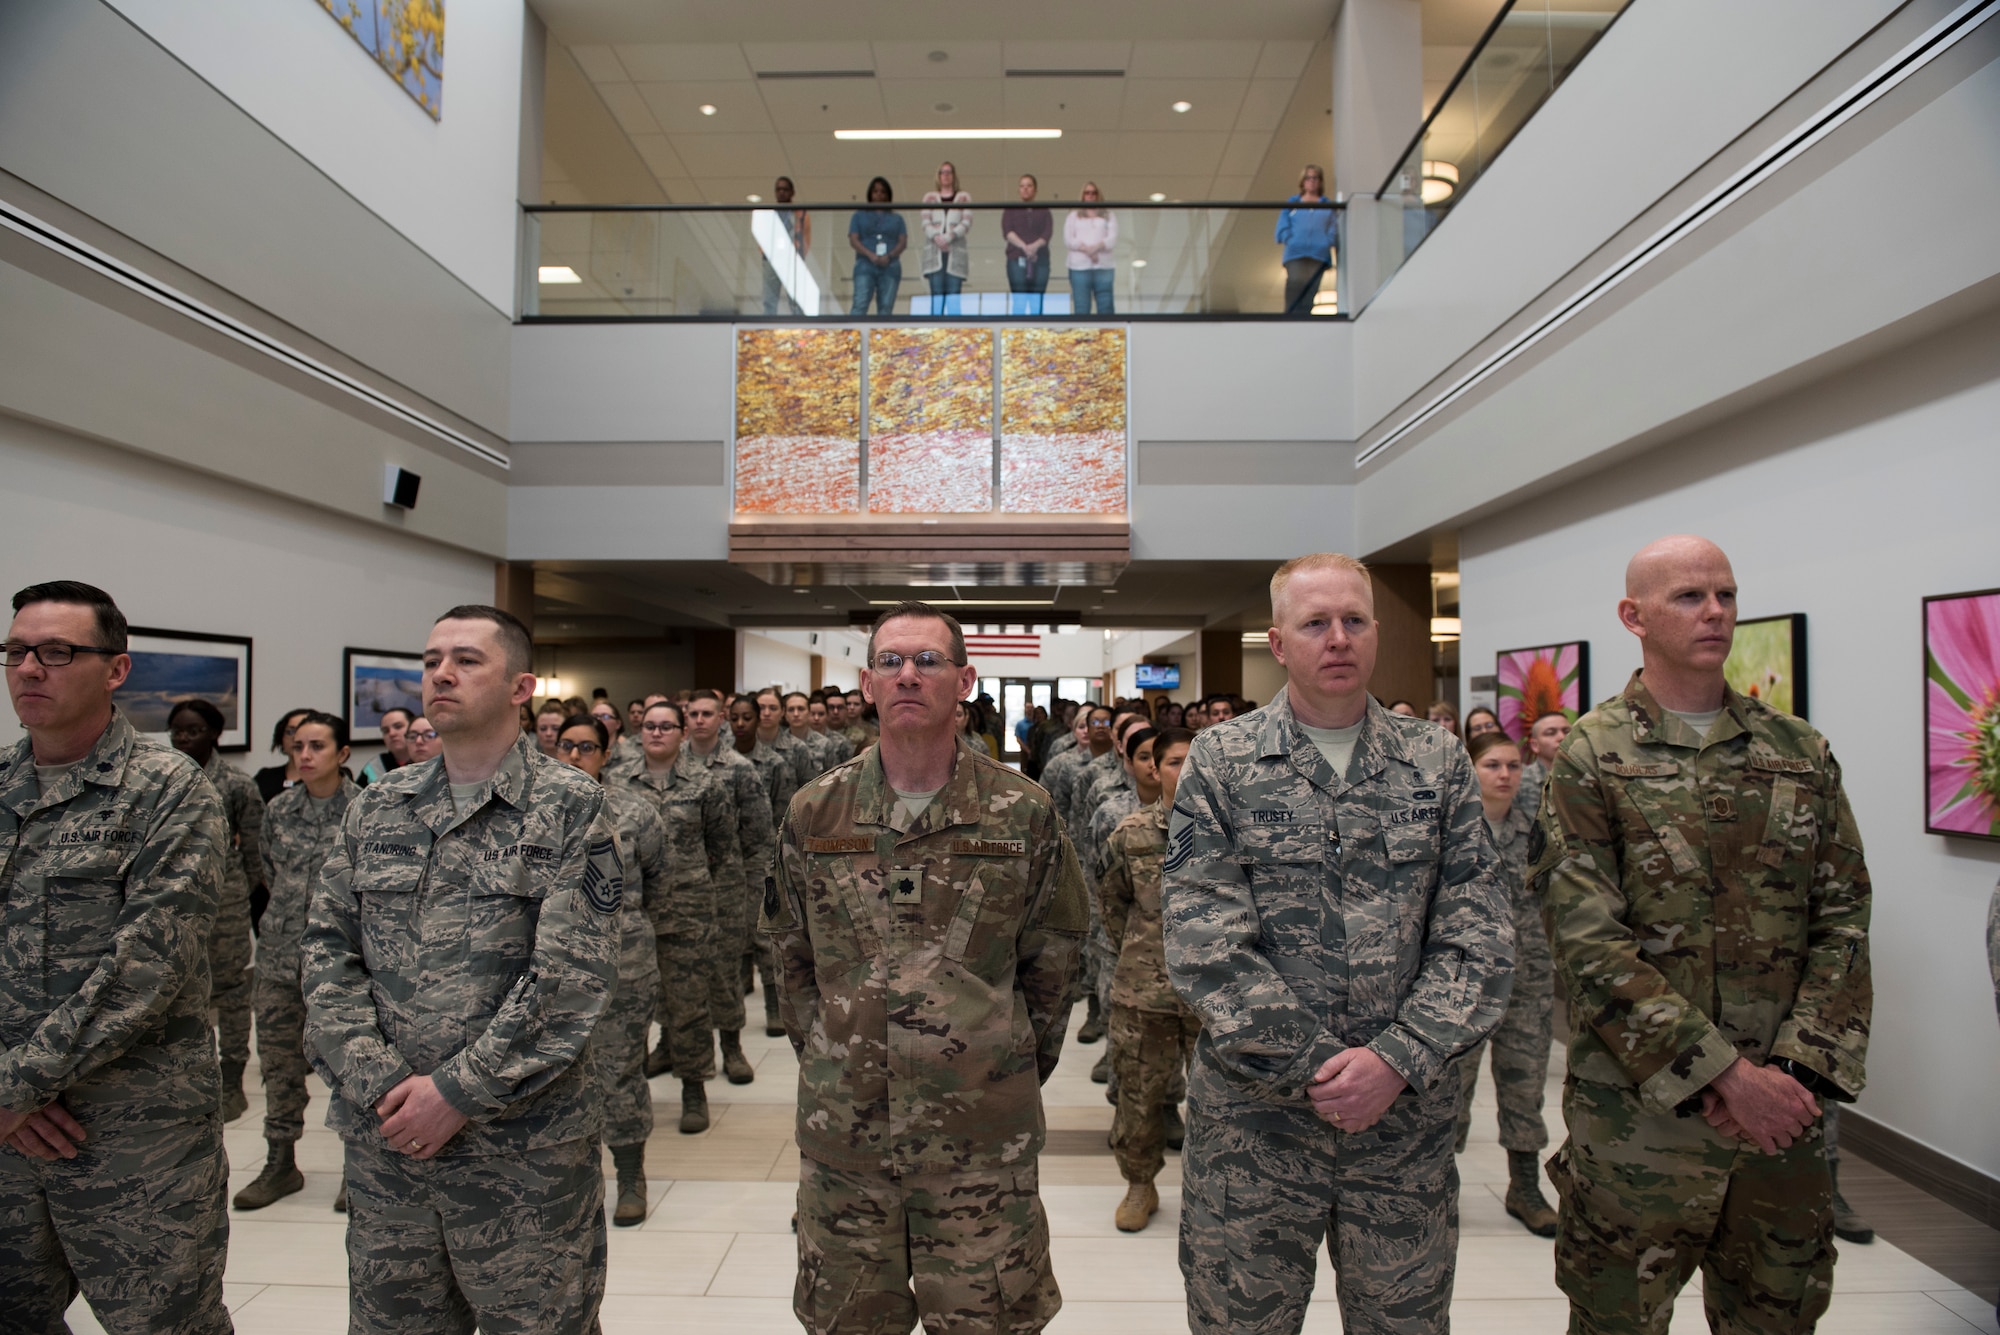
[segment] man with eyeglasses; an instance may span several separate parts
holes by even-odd
[[[1036,1166],[1046,1135],[1040,1087],[1055,1067],[1065,1033],[1089,911],[1075,853],[1043,789],[955,738],[955,707],[977,684],[957,621],[925,603],[903,603],[882,614],[872,629],[862,687],[881,719],[879,744],[797,795],[783,821],[778,872],[765,888],[762,923],[781,965],[783,1018],[800,1063],[797,1141],[801,1153],[795,1314],[811,1335],[857,1332],[904,1335],[921,1319],[928,1329],[1040,1331],[1060,1308]]]
[[[458,605],[436,620],[423,653],[422,704],[444,747],[438,761],[399,769],[354,797],[315,887],[301,949],[307,1055],[331,1092],[328,1123],[345,1141],[351,1331],[595,1330],[604,1289],[607,1243],[600,1141],[605,1115],[590,1042],[617,986],[625,874],[601,786],[573,767],[543,755],[520,727],[518,708],[534,695],[531,640],[523,624],[499,607]]]
[[[714,690],[695,690],[685,708],[686,738],[681,763],[702,771],[729,793],[737,818],[740,880],[717,886],[717,933],[711,957],[710,1019],[717,1029],[725,1076],[732,1085],[752,1083],[755,1073],[741,1047],[741,1032],[747,1018],[740,961],[750,946],[757,894],[770,871],[774,855],[773,815],[765,786],[754,764],[722,739],[724,712],[721,697]]]
[[[18,591],[3,654],[10,697],[26,736],[0,762],[0,1141],[0,1324],[25,1331],[63,1330],[65,1311],[80,1289],[107,1330],[207,1335],[231,1330],[221,1293],[228,1229],[218,1066],[209,1020],[209,943],[230,843],[222,801],[191,758],[141,737],[112,695],[130,674],[126,619],[107,593],[86,583],[56,580]]]

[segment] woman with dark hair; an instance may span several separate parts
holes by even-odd
[[[356,781],[362,788],[407,763],[410,757],[405,732],[415,716],[413,711],[403,707],[391,707],[380,714],[380,730],[385,750],[365,765]]]
[[[350,755],[349,723],[338,715],[305,710],[295,722],[291,750],[299,781],[276,796],[265,810],[260,855],[261,875],[271,892],[262,924],[253,992],[259,1061],[266,1097],[264,1121],[267,1161],[257,1177],[236,1194],[232,1205],[239,1210],[261,1209],[303,1189],[304,1180],[295,1160],[295,1146],[303,1134],[308,1097],[300,953],[313,888],[341,833],[347,808],[361,790],[342,770]]]
[[[1502,732],[1501,726],[1496,713],[1486,706],[1475,706],[1466,713],[1463,723],[1463,739],[1468,745],[1476,738],[1484,734]]]
[[[312,711],[305,708],[296,708],[286,712],[275,724],[272,736],[271,749],[287,756],[286,763],[267,767],[254,774],[254,780],[264,800],[267,804],[281,792],[298,782],[296,766],[290,754],[291,742],[298,720]]]
[[[854,293],[851,316],[868,315],[871,298],[877,314],[893,315],[902,273],[900,258],[909,244],[907,226],[899,214],[885,206],[893,201],[893,189],[886,179],[878,175],[870,180],[867,190],[868,207],[857,210],[851,215],[848,238],[855,255],[853,274]]]
[[[1321,206],[1310,208],[1286,208],[1279,213],[1274,239],[1282,246],[1282,264],[1286,273],[1285,294],[1285,315],[1310,315],[1323,277],[1334,264],[1334,249],[1337,243],[1338,212],[1327,205],[1323,169],[1310,163],[1302,171],[1297,192],[1287,202]]]
[[[1170,728],[1177,729],[1184,727],[1184,710],[1182,705],[1171,700],[1163,700],[1157,711],[1156,725],[1162,730]]]
[[[618,980],[592,1039],[605,1118],[604,1143],[609,1147],[617,1177],[613,1225],[626,1228],[644,1222],[648,1202],[642,1155],[654,1121],[646,1068],[646,1036],[657,1005],[660,977],[653,929],[645,905],[665,895],[669,881],[664,827],[651,802],[624,786],[604,783],[603,773],[612,737],[601,716],[573,715],[564,721],[557,741],[557,757],[604,785],[604,806],[626,875],[619,919]]]

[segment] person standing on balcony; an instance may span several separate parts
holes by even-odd
[[[1073,314],[1092,314],[1093,303],[1098,314],[1115,313],[1113,294],[1115,267],[1113,255],[1118,233],[1116,216],[1102,206],[1102,194],[1095,182],[1086,182],[1080,195],[1084,206],[1067,214],[1064,226],[1067,273],[1072,292]]]
[[[1333,253],[1337,243],[1338,213],[1330,207],[1282,209],[1276,225],[1275,240],[1283,247],[1282,263],[1286,273],[1285,310],[1286,315],[1310,315],[1324,275],[1333,265]],[[1294,204],[1325,205],[1324,174],[1320,166],[1308,164],[1302,172],[1298,192],[1287,201]]]
[[[951,207],[928,207],[921,211],[925,242],[922,254],[922,270],[928,282],[932,298],[930,314],[957,314],[962,310],[959,295],[969,274],[969,255],[966,242],[974,217],[970,208],[960,207],[972,203],[970,195],[960,188],[954,164],[946,160],[937,170],[936,187],[922,197],[926,205]]]
[[[847,237],[854,252],[852,316],[867,315],[872,298],[876,314],[893,315],[902,273],[900,258],[908,244],[908,228],[900,215],[886,207],[893,199],[893,189],[885,177],[873,177],[867,187],[868,208],[853,212]]]
[[[777,216],[782,224],[795,252],[793,263],[802,267],[811,245],[811,218],[807,210],[787,208],[794,200],[795,186],[788,176],[780,176],[775,181],[773,190],[775,202],[780,206]],[[789,293],[779,273],[773,266],[769,256],[761,256],[763,280],[762,305],[764,315],[780,314],[780,302],[784,307],[784,313],[795,316],[801,313],[796,301]]]
[[[1044,299],[1050,276],[1050,248],[1053,232],[1052,214],[1046,207],[1031,206],[1038,192],[1038,181],[1032,174],[1022,174],[1018,182],[1018,193],[1022,206],[1003,210],[1002,227],[1006,242],[1007,271],[1011,296],[1010,313],[1016,315],[1039,315],[1043,313]]]

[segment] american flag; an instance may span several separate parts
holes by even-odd
[[[1028,633],[966,633],[965,640],[968,656],[976,660],[981,657],[1012,657],[1039,658],[1041,635]]]

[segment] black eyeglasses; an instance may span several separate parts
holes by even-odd
[[[586,756],[595,754],[602,749],[596,741],[578,741],[562,740],[557,743],[558,752],[565,755],[574,753]]]
[[[643,732],[655,734],[664,734],[681,730],[681,725],[673,723],[661,722],[647,722],[642,725]]]
[[[7,667],[20,667],[31,654],[42,666],[52,668],[69,665],[78,653],[114,656],[125,651],[51,641],[33,645],[8,641],[4,646],[4,662]]]
[[[876,672],[892,676],[898,674],[906,661],[914,665],[920,675],[932,677],[949,666],[962,664],[936,651],[925,650],[907,658],[903,655],[886,651],[876,654],[871,665]]]
[[[422,741],[432,741],[437,739],[439,734],[434,730],[422,730],[410,729],[406,731],[406,738]]]

